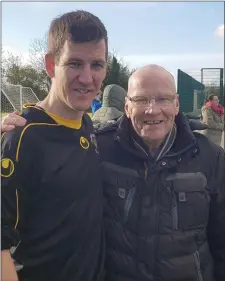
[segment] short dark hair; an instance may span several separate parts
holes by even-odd
[[[212,94],[208,96],[207,101],[212,101],[215,96],[217,97],[217,95],[216,94]]]
[[[77,10],[72,12],[66,13],[54,19],[51,24],[48,34],[48,53],[52,55],[57,61],[59,58],[62,49],[66,41],[66,40],[70,40],[75,43],[83,43],[91,41],[98,41],[104,39],[106,46],[106,60],[108,57],[108,42],[107,31],[104,25],[99,18],[92,14],[86,11],[81,10]]]

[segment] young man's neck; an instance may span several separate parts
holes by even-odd
[[[66,119],[75,120],[81,120],[84,114],[84,111],[78,111],[71,108],[58,99],[53,94],[49,93],[49,94],[44,100],[37,104],[39,106],[48,112],[64,118]]]

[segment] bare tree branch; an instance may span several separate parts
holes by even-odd
[[[50,89],[51,84],[51,80],[48,76],[45,69],[45,55],[47,51],[47,34],[44,34],[46,35],[42,38],[35,38],[31,44],[29,50],[30,55],[29,64],[31,66],[35,69],[40,72],[40,74],[45,76],[45,79],[42,81],[45,81],[45,86],[48,92]]]
[[[47,51],[47,35],[46,35],[42,38],[35,38],[31,44],[30,45],[29,51],[30,55],[29,64],[33,66],[36,69],[40,71],[45,70],[45,55]]]

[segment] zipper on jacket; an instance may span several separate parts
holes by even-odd
[[[194,260],[196,268],[197,274],[197,281],[203,281],[203,279],[200,266],[200,260],[199,253],[197,250],[194,254]]]
[[[157,257],[159,245],[159,188],[157,188],[156,191],[156,236],[154,250],[155,255],[154,268],[153,273],[154,279],[155,281],[155,278],[158,274],[157,266],[156,265],[157,261]],[[159,181],[159,174],[157,177],[157,181]]]
[[[172,203],[171,201],[172,205],[172,224],[173,230],[178,230],[178,213],[177,202],[174,190],[173,189],[172,187],[171,190],[171,197],[172,201],[171,199]]]
[[[136,185],[134,184],[132,188],[129,191],[127,197],[125,201],[124,210],[124,222],[127,222],[130,209],[135,195],[136,189]]]
[[[142,146],[132,137],[134,144],[145,154],[148,158],[148,153],[146,152],[144,148],[142,148]]]
[[[147,180],[148,172],[148,166],[147,162],[144,162],[144,172],[145,182]]]

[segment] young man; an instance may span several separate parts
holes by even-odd
[[[106,64],[108,52],[107,32],[103,24],[96,16],[84,11],[77,11],[62,15],[52,21],[48,35],[48,51],[45,58],[47,72],[52,81],[51,89],[47,97],[36,106],[26,106],[22,114],[27,120],[27,124],[3,135],[2,140],[2,155],[1,164],[2,186],[2,281],[14,281],[18,280],[13,260],[23,268],[18,272],[19,280],[38,281],[93,281],[102,280],[103,249],[102,220],[102,180],[100,176],[98,153],[91,120],[84,112],[89,108],[93,99],[100,90],[101,85],[106,73]],[[17,246],[12,259],[9,251],[12,246]]]

